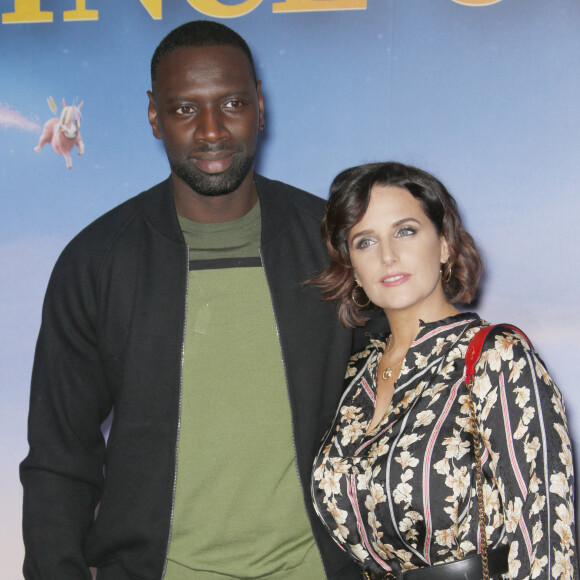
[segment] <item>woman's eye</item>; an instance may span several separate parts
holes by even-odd
[[[415,234],[417,231],[414,227],[410,226],[402,226],[396,231],[395,236],[396,237],[404,237]]]
[[[354,246],[358,249],[363,249],[368,247],[373,244],[373,240],[370,238],[362,238],[356,242],[356,246]]]

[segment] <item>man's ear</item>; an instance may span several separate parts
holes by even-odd
[[[258,103],[259,109],[259,121],[258,126],[260,130],[263,130],[265,126],[264,109],[264,104],[263,97],[261,91],[261,81],[258,79],[256,88],[257,88]]]
[[[162,139],[157,117],[157,111],[155,102],[154,97],[150,89],[147,93],[149,98],[148,113],[149,122],[152,128],[153,135],[158,139]]]

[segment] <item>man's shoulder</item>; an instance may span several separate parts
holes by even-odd
[[[149,206],[153,206],[160,203],[166,186],[166,182],[162,182],[146,190],[141,192],[126,200],[104,213],[89,224],[76,237],[90,234],[95,235],[116,229]]]
[[[163,182],[128,199],[104,213],[80,231],[67,245],[63,253],[65,255],[72,255],[79,253],[87,255],[92,254],[106,252],[132,223],[146,212],[153,212],[152,208],[147,210],[148,206],[154,207],[156,203],[161,205],[161,199],[167,182]]]
[[[325,210],[326,200],[299,188],[281,181],[270,179],[260,175],[255,176],[258,187],[264,194],[261,198],[261,203],[270,203],[277,208],[282,211],[285,205],[292,207],[299,215],[312,217],[319,224]]]

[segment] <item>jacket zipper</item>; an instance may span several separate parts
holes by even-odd
[[[304,496],[304,487],[303,482],[298,465],[298,456],[295,437],[295,412],[290,394],[290,390],[288,376],[286,361],[284,355],[283,347],[280,334],[280,329],[278,320],[272,297],[272,291],[269,280],[268,273],[263,256],[261,247],[259,253],[262,265],[265,275],[270,295],[270,303],[274,318],[284,373],[285,378],[287,395],[291,412],[291,427],[292,439],[295,461],[295,467],[301,491],[301,495],[304,507],[316,548],[318,552],[325,575],[328,578],[326,567],[319,549],[311,519],[309,515]]]
[[[177,428],[174,457],[175,461],[174,476],[172,490],[171,507],[169,527],[169,531],[166,548],[165,556],[162,573],[161,580],[165,578],[167,570],[169,552],[173,529],[178,466],[178,454],[180,435],[183,387],[183,378],[184,356],[188,306],[189,267],[189,247],[186,245],[186,273],[185,284],[184,307],[183,332],[182,337],[179,389],[178,407]]]

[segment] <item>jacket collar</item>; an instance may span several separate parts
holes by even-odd
[[[179,223],[175,206],[170,177],[140,195],[141,208],[148,222],[164,236],[180,244],[185,244]],[[267,244],[279,235],[287,226],[290,203],[287,196],[278,189],[272,181],[256,173],[254,177],[258,193],[262,218],[261,224],[262,228],[261,239],[262,245]]]
[[[288,217],[290,206],[290,202],[287,196],[280,189],[276,187],[276,183],[260,175],[255,174],[254,179],[257,189],[260,204],[262,233],[261,231],[261,244],[264,245],[275,239],[287,226],[289,222]]]
[[[147,222],[163,236],[181,244],[185,244],[179,223],[175,206],[170,178],[169,178],[139,195],[139,201],[141,210]]]

